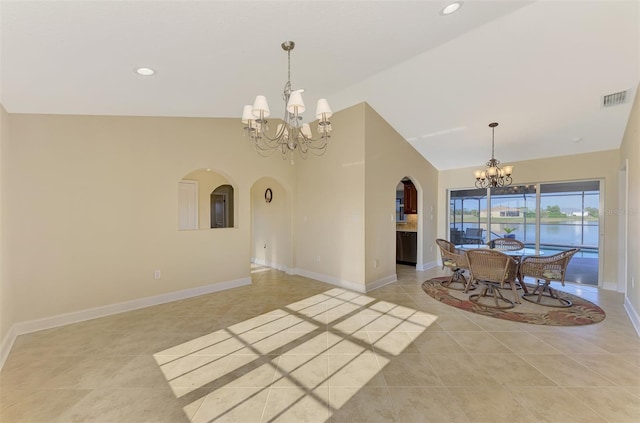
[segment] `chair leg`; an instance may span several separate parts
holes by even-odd
[[[470,275],[468,279],[467,283],[463,292],[466,293],[469,291],[476,289],[474,285],[475,281]]]
[[[458,268],[454,268],[456,269],[452,269],[453,272],[449,280],[442,282],[441,284],[449,289],[466,292],[467,289],[472,290],[476,289],[474,287],[468,288],[469,284],[467,279],[464,274],[464,269]],[[456,286],[453,284],[460,285],[462,286]]]
[[[480,294],[476,294],[469,296],[469,301],[478,305],[491,308],[502,309],[510,309],[516,306],[513,302],[505,298],[500,291],[496,285],[494,288],[493,284],[487,282],[483,282],[484,285]],[[481,298],[492,298],[495,305],[492,305],[480,303]]]
[[[564,298],[558,297],[553,289],[550,285],[551,280],[544,280],[544,284],[540,284],[540,280],[537,280],[537,285],[533,292],[529,293],[523,293],[522,298],[530,302],[533,302],[543,306],[565,308],[573,306],[570,300]],[[551,299],[557,301],[557,303],[547,303],[542,301],[543,296]],[[529,297],[537,297],[535,300]]]
[[[517,292],[517,289],[515,280],[511,282],[510,283],[511,287],[514,297],[514,301],[519,304],[520,304],[520,298]]]

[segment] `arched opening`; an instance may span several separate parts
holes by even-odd
[[[416,266],[418,255],[418,191],[413,181],[409,177],[405,177],[396,185],[396,195],[395,199],[396,211],[396,263],[406,265]]]
[[[221,174],[211,169],[198,169],[187,174],[179,182],[179,194],[178,199],[179,207],[179,230],[195,229],[228,228],[235,226],[235,212],[234,189],[229,180]]]
[[[291,201],[285,188],[275,179],[268,177],[264,177],[257,180],[251,187],[251,251],[252,273],[267,267],[274,268],[290,273],[292,266],[292,239],[291,216]]]
[[[219,228],[234,227],[234,222],[233,212],[234,194],[233,187],[229,185],[221,185],[214,190],[210,195],[210,208],[211,228]]]

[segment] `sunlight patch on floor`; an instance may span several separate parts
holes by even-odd
[[[346,290],[335,288],[172,347],[153,355],[157,363],[177,398],[183,398],[188,402],[183,409],[192,422],[224,420],[258,421],[297,420],[305,419],[325,421],[363,387],[373,381],[394,356],[398,355],[421,333],[436,320],[437,316]],[[329,395],[331,388],[340,390],[340,395]]]

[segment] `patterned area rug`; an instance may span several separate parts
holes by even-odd
[[[567,298],[574,304],[567,308],[556,308],[543,306],[522,300],[520,304],[516,304],[514,308],[506,310],[500,310],[482,306],[468,301],[468,297],[478,290],[466,294],[460,291],[450,290],[440,284],[449,277],[439,277],[428,280],[422,284],[422,288],[428,295],[445,304],[467,311],[487,316],[511,321],[541,325],[562,326],[574,326],[598,323],[604,320],[606,316],[604,311],[597,305],[579,297],[565,292],[555,290],[558,296]],[[510,289],[501,290],[505,297],[511,299]],[[528,284],[531,291],[535,288]]]

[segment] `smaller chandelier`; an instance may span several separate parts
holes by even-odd
[[[295,46],[294,41],[286,41],[281,44],[282,49],[287,52],[288,60],[288,79],[284,87],[283,98],[285,105],[285,109],[282,123],[277,125],[274,136],[268,136],[269,127],[266,118],[270,116],[270,110],[265,96],[259,94],[252,105],[245,105],[243,110],[242,119],[245,135],[249,137],[258,153],[265,157],[277,151],[281,152],[283,160],[289,152],[298,151],[302,158],[306,158],[309,151],[317,156],[325,153],[332,128],[329,119],[333,114],[326,99],[318,99],[316,113],[319,137],[314,140],[310,125],[302,122],[302,113],[306,110],[302,97],[302,89],[292,90],[291,84],[290,55]]]
[[[492,148],[491,159],[486,163],[487,169],[475,171],[475,179],[476,177],[475,186],[478,188],[499,187],[508,186],[513,182],[511,177],[513,166],[504,166],[503,168],[499,167],[500,161],[494,158],[494,138],[495,128],[499,124],[495,122],[488,125],[492,128]]]

